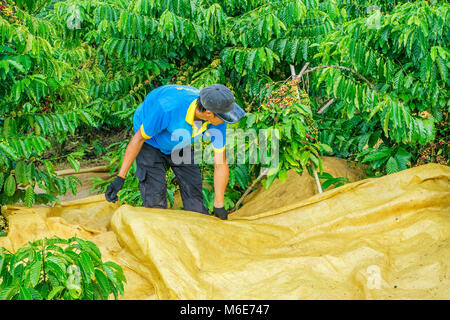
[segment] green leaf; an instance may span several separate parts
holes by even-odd
[[[82,250],[83,250],[88,253],[94,265],[94,266],[98,265],[102,263],[101,258],[101,253],[99,249],[96,244],[90,241],[85,240],[77,238],[77,240]]]
[[[386,164],[386,173],[389,174],[395,173],[395,172],[399,171],[398,165],[396,160],[392,157],[390,157]]]
[[[257,117],[257,115],[253,113],[251,114],[247,117],[246,124],[249,129],[256,121]]]
[[[301,138],[299,139],[304,139],[306,133],[305,128],[302,123],[300,119],[295,119],[293,123],[294,123],[294,126],[295,130],[299,136]]]
[[[283,169],[281,169],[278,173],[278,177],[281,182],[285,182],[287,178],[287,170]]]
[[[377,143],[380,138],[380,137],[382,133],[380,130],[378,130],[372,133],[368,142],[368,146],[371,148]]]
[[[409,163],[411,158],[411,154],[409,152],[402,148],[401,149],[400,147],[395,156],[395,159],[398,165],[398,171],[404,170],[408,168],[408,163]]]
[[[300,155],[299,159],[302,167],[304,167],[308,162],[310,158],[311,152],[309,151],[303,151]]]
[[[233,188],[235,184],[236,180],[235,179],[235,174],[234,170],[230,170],[229,173],[229,177],[228,186],[231,188]]]
[[[75,261],[69,254],[65,253],[59,253],[59,257],[65,260],[66,260],[67,264],[74,264],[75,262]],[[76,256],[75,260],[77,258]]]
[[[26,189],[25,195],[24,202],[26,206],[31,208],[35,202],[35,195],[34,188],[30,186]]]
[[[74,299],[79,299],[82,293],[82,291],[81,287],[79,288],[72,288],[68,290],[70,296]]]
[[[10,147],[11,146],[4,144],[6,143],[0,143],[0,150],[4,152],[8,156],[12,159],[17,159],[18,157],[18,156],[15,150]]]
[[[18,293],[19,289],[16,285],[12,285],[3,289],[0,293],[0,300],[9,300]]]
[[[33,299],[32,295],[28,288],[20,288],[19,299],[20,300],[33,300]]]
[[[120,294],[124,295],[124,289],[122,281],[120,278],[120,275],[119,277],[118,272],[114,271],[114,269],[107,265],[103,265],[103,267],[108,278],[114,285],[118,287]]]
[[[318,176],[320,179],[331,180],[329,179],[334,179],[334,178],[331,174],[326,172],[322,172],[321,174],[318,174]]]
[[[3,184],[5,180],[5,174],[2,172],[0,172],[0,192],[3,186]]]
[[[274,175],[268,176],[267,179],[265,179],[264,185],[266,190],[269,189],[269,188],[274,181],[277,176],[275,173]]]
[[[314,165],[314,168],[318,169],[320,173],[321,172],[323,171],[323,165],[321,159],[317,157],[313,154],[311,154],[309,158]]]
[[[56,287],[60,285],[62,283],[52,274],[47,274],[48,280],[48,281],[52,287]]]
[[[32,297],[32,300],[43,300],[43,298],[40,292],[33,288],[28,288],[29,291]]]
[[[99,286],[100,285],[94,285],[91,287],[93,291],[93,300],[104,300],[105,298],[104,299],[102,291]]]
[[[48,173],[50,174],[54,174],[55,173],[53,164],[48,160],[43,160],[43,162],[46,168]]]
[[[89,284],[85,283],[83,285],[83,300],[93,300],[94,296],[93,286]]]
[[[21,161],[19,161],[16,165],[14,169],[15,171],[15,176],[18,184],[27,185],[29,182],[27,178],[26,167],[26,166],[25,162]]]
[[[6,195],[10,197],[14,195],[16,190],[16,182],[13,175],[11,173],[6,180],[5,182],[4,189]]]
[[[56,277],[58,281],[63,282],[65,281],[65,270],[60,268],[61,267],[57,264],[51,261],[46,261],[44,265],[45,272],[48,274],[51,274]]]
[[[279,169],[278,167],[276,167],[272,168],[268,169],[270,168],[265,169],[268,171],[264,174],[269,177],[270,176],[276,175],[278,173]]]
[[[53,288],[49,294],[48,295],[46,299],[47,300],[51,300],[55,297],[66,288],[63,286],[58,286],[54,288]]]
[[[440,74],[443,81],[448,83],[448,72],[446,64],[444,60],[439,56],[437,58],[437,65],[439,69]]]
[[[293,156],[290,156],[287,152],[286,154],[285,152],[284,157],[289,164],[295,167],[298,167],[299,165],[300,164],[291,157]]]
[[[362,162],[369,162],[378,160],[386,158],[391,155],[391,149],[387,148],[385,149],[379,149],[374,151],[370,153],[364,158]]]
[[[42,262],[43,261],[39,260],[35,262],[30,266],[30,280],[32,287],[37,287],[35,286],[39,283],[42,267]]]
[[[326,144],[320,143],[320,148],[326,152],[330,154],[333,153],[333,149],[328,145]]]
[[[246,189],[251,179],[247,171],[247,169],[245,166],[241,165],[240,165],[234,169],[235,175],[236,180],[239,185],[241,188]]]
[[[327,180],[321,184],[322,189],[325,190],[331,186],[332,185],[336,183],[336,180],[334,179],[331,179]]]
[[[388,109],[385,115],[383,129],[386,137],[388,137],[389,121],[390,115],[392,111],[392,104]]]
[[[102,258],[100,249],[99,249],[97,245],[91,241],[87,241],[87,240],[83,242],[90,249],[86,251],[88,251],[93,259],[93,261],[99,263],[97,264],[101,264],[102,263],[101,258]]]
[[[335,81],[333,85],[333,93],[335,97],[339,97],[338,88],[341,81],[342,77],[340,74]]]
[[[80,266],[82,271],[85,276],[87,282],[90,283],[91,279],[91,275],[92,277],[94,274],[94,266],[90,257],[88,253],[84,252],[81,252],[80,257],[80,262],[81,262]]]
[[[75,172],[79,172],[80,168],[80,164],[79,161],[74,158],[72,157],[74,156],[69,155],[67,158],[68,161],[72,167],[75,171]]]
[[[95,269],[95,277],[101,289],[102,293],[103,296],[105,300],[109,298],[108,297],[110,293],[109,283],[107,278],[104,273],[100,270],[99,269]]]
[[[47,256],[47,260],[52,262],[56,264],[61,270],[65,271],[66,269],[66,261],[60,257],[58,256]]]

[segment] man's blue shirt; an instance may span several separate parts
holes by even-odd
[[[226,142],[226,123],[215,126],[208,121],[202,123],[194,120],[196,105],[196,100],[200,95],[200,90],[193,87],[180,85],[167,85],[158,88],[150,92],[135,112],[133,120],[134,132],[140,131],[146,143],[158,149],[165,154],[169,154],[175,150],[182,148],[190,144],[204,134],[211,136],[211,140],[215,151],[224,150]]]

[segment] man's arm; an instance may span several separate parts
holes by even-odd
[[[215,194],[214,207],[220,208],[224,206],[224,196],[226,188],[228,183],[229,175],[229,167],[226,161],[226,154],[225,150],[223,150],[218,152],[214,152],[214,186]]]
[[[120,170],[118,176],[123,178],[124,180],[126,176],[126,175],[133,163],[141,149],[145,140],[146,140],[142,135],[140,130],[138,130],[129,143],[126,149]]]
[[[127,173],[138,154],[141,149],[145,139],[140,131],[137,132],[129,143],[126,149],[119,174],[108,186],[105,193],[105,197],[107,201],[115,203],[118,199],[117,193],[122,189]]]

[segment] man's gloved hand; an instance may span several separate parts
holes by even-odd
[[[106,191],[105,194],[106,200],[109,202],[116,202],[118,199],[117,193],[122,189],[124,183],[124,179],[122,177],[118,176],[117,176],[113,182],[108,186]]]
[[[228,216],[228,212],[226,211],[224,207],[219,207],[221,208],[214,207],[214,208],[213,212],[215,216],[223,220],[227,220]]]

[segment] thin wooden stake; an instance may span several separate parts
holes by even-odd
[[[295,73],[295,68],[291,63],[290,67],[292,78],[295,79],[300,78],[306,70],[308,65],[309,65],[309,63],[308,61],[302,69],[301,73],[297,76]],[[321,186],[320,181],[317,174],[316,170],[313,164],[312,168],[313,174],[316,184],[319,194],[323,192]],[[297,86],[296,84],[297,93],[297,97],[300,102],[300,97]]]
[[[256,184],[265,176],[266,176],[269,170],[267,167],[266,169],[262,171],[255,181],[253,182],[251,186],[247,188],[247,189],[235,205],[235,206],[232,211],[232,212],[236,211],[239,206],[243,200],[249,193]]]

